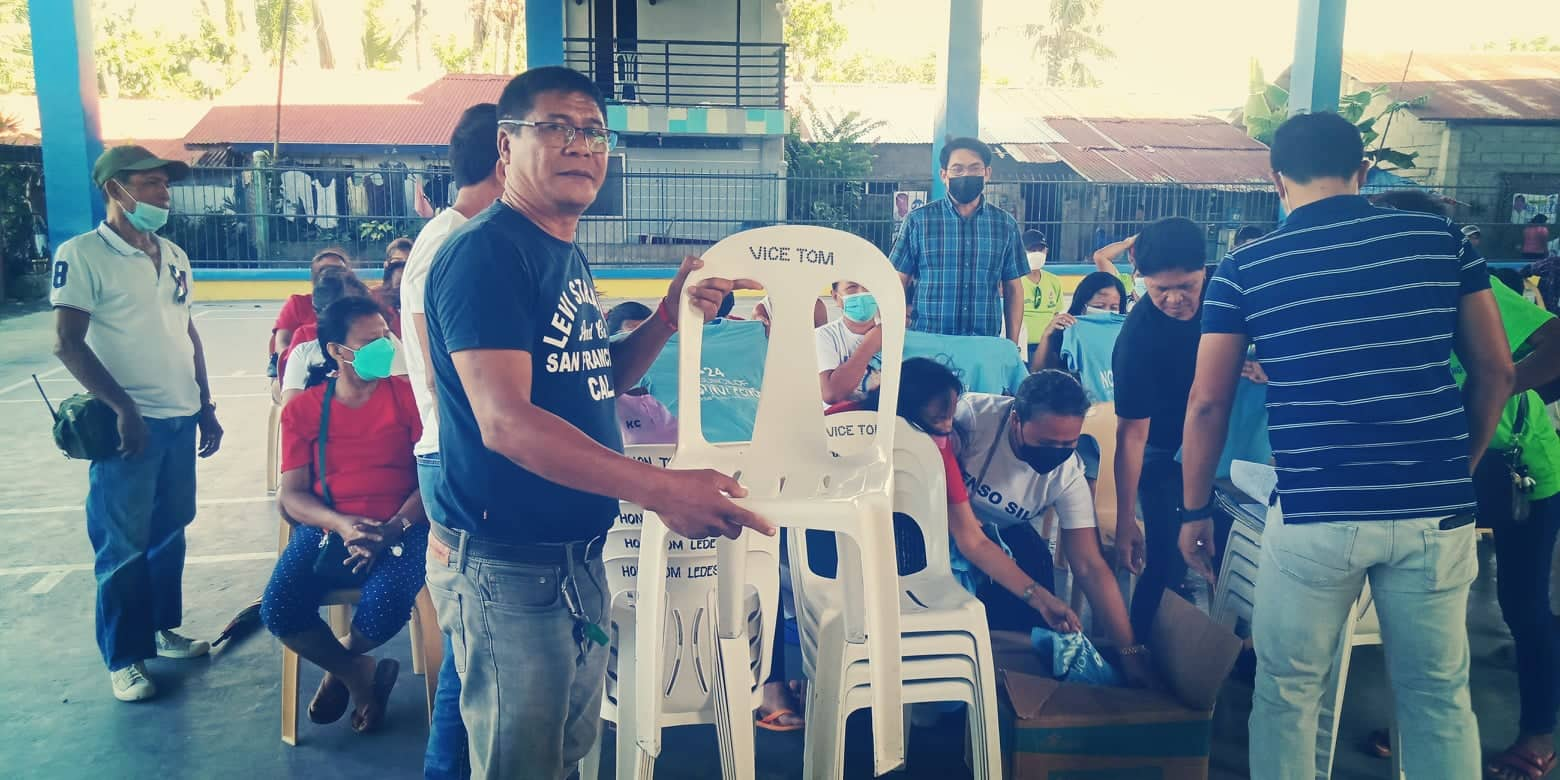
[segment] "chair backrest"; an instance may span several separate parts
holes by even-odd
[[[703,254],[703,267],[690,274],[685,285],[692,286],[709,277],[752,280],[762,285],[769,297],[771,323],[766,365],[789,369],[766,371],[755,424],[753,445],[742,468],[751,498],[780,497],[782,483],[790,486],[789,495],[813,495],[824,476],[862,470],[872,463],[887,464],[892,448],[891,427],[896,414],[905,331],[905,307],[902,283],[884,254],[864,239],[841,231],[815,226],[775,226],[740,232],[717,243]],[[816,339],[812,316],[818,290],[844,278],[865,285],[876,298],[882,322],[881,400],[876,415],[880,432],[870,451],[830,460],[824,434],[822,394],[816,372]],[[677,460],[688,465],[722,464],[704,437],[699,405],[683,404],[680,409]],[[700,328],[680,329],[679,397],[698,397],[703,336]],[[686,295],[682,303],[681,322],[697,322],[699,315]]]
[[[715,666],[713,634],[713,598],[718,570],[716,542],[712,539],[692,540],[665,531],[665,567],[654,580],[666,595],[664,613],[670,630],[663,633],[659,683],[662,696],[660,726],[715,722]],[[636,602],[641,552],[640,533],[646,523],[658,523],[655,514],[628,502],[620,502],[620,514],[605,540],[603,558],[610,598],[612,653],[602,711],[603,717],[617,722],[619,663],[636,656],[634,647],[622,647],[618,617],[637,614],[625,609]],[[767,677],[779,611],[778,592],[778,546],[774,542],[753,544],[748,552],[751,586],[745,599],[746,615],[753,642],[749,661],[754,673],[751,694],[756,706],[762,681]],[[637,445],[624,448],[626,455],[659,467],[668,466],[673,448],[669,445]]]
[[[1095,503],[1097,524],[1102,542],[1113,543],[1118,523],[1115,468],[1117,420],[1113,402],[1092,405],[1086,415],[1082,433],[1092,436],[1098,445],[1100,457],[1098,477],[1095,488]]]

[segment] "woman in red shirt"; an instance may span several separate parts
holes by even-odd
[[[1538,214],[1531,219],[1529,225],[1523,229],[1520,249],[1523,259],[1534,260],[1540,260],[1546,258],[1548,253],[1547,245],[1550,240],[1550,234],[1547,226],[1548,216],[1544,214]]]
[[[286,353],[292,345],[294,330],[305,324],[316,324],[317,313],[312,301],[312,293],[300,293],[290,296],[281,309],[273,326],[269,348],[273,365],[277,355]],[[320,274],[325,268],[338,267],[350,270],[351,266],[344,249],[328,248],[317,253],[311,261],[311,287],[319,281]],[[280,377],[280,371],[275,376]]]
[[[296,526],[266,588],[261,607],[262,622],[288,647],[327,672],[310,706],[311,721],[331,723],[343,716],[350,700],[357,702],[352,721],[354,730],[367,733],[381,722],[399,667],[393,659],[376,660],[366,654],[394,636],[407,621],[416,597],[423,587],[428,530],[427,519],[418,488],[412,447],[421,435],[420,417],[407,379],[388,376],[394,347],[376,301],[366,297],[347,297],[328,306],[318,320],[319,340],[327,360],[311,374],[311,387],[286,405],[281,420],[283,443],[280,509]],[[349,636],[337,639],[317,611],[325,593],[345,586],[362,589]]]

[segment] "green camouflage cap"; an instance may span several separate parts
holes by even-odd
[[[190,172],[189,166],[182,162],[158,158],[144,147],[136,145],[123,145],[106,149],[93,166],[93,180],[98,187],[104,186],[107,180],[119,173],[165,169],[171,183],[186,178]]]

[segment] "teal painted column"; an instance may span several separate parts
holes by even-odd
[[[944,196],[939,158],[945,142],[952,137],[978,137],[982,34],[982,0],[951,0],[946,48],[939,62],[938,83],[939,104],[934,118],[931,167],[932,173],[931,200]]]
[[[564,23],[563,12],[564,4],[571,0],[530,0],[525,7],[527,68],[564,65]]]
[[[73,236],[90,230],[105,217],[105,205],[91,178],[92,166],[102,151],[90,10],[92,0],[29,0],[29,12],[36,89],[41,128],[48,232],[51,251]]]
[[[1337,112],[1341,89],[1343,41],[1347,0],[1300,0],[1289,99],[1288,103],[1290,116],[1301,113]]]

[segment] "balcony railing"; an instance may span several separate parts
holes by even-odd
[[[618,40],[612,57],[613,73],[597,73],[597,41],[593,38],[565,38],[565,65],[587,74],[603,85],[610,78],[613,87],[608,98],[617,102],[677,106],[712,106],[757,108],[783,108],[786,65],[786,45],[774,43],[661,40]]]

